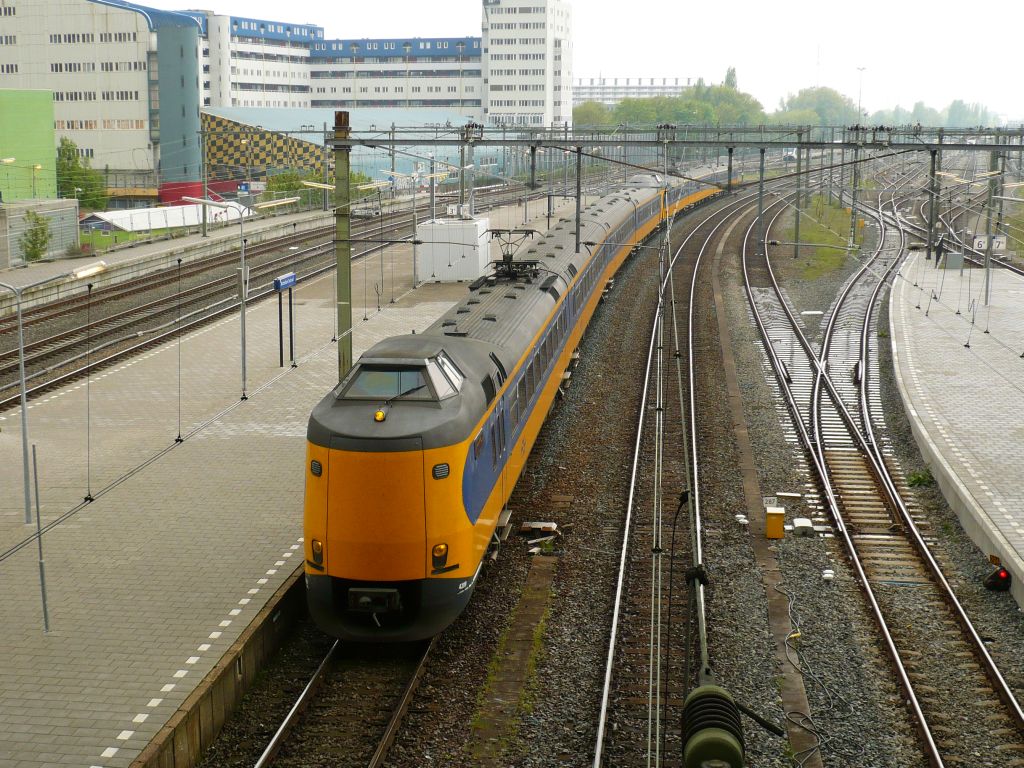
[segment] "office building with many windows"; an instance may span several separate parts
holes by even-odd
[[[350,109],[363,107],[442,108],[452,110],[458,114],[479,121],[481,114],[482,79],[481,72],[481,39],[476,37],[448,38],[341,39],[325,41],[314,46],[310,66],[312,88],[311,106]]]
[[[70,138],[93,167],[105,172],[112,196],[159,196],[166,200],[194,193],[203,171],[200,112],[203,108],[306,109],[396,109],[406,115],[414,109],[446,114],[446,122],[470,121],[513,127],[534,127],[571,122],[571,6],[564,0],[520,0],[534,5],[520,5],[510,0],[483,0],[482,37],[326,38],[323,27],[217,14],[211,11],[159,11],[125,0],[0,0],[0,88],[45,90],[53,92],[55,140]]]
[[[119,0],[0,0],[5,12],[0,18],[0,69],[0,88],[52,91],[53,97],[55,142],[66,136],[76,144],[79,154],[95,168],[108,172],[108,186],[115,190],[122,188],[155,188],[157,175],[164,186],[197,177],[201,166],[198,144],[200,92],[199,87],[199,60],[204,21],[201,14],[156,11]]]
[[[601,76],[575,79],[572,92],[574,106],[590,101],[598,102],[612,107],[625,99],[680,96],[691,83],[691,78],[625,78]]]

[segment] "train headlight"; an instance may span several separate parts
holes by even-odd
[[[374,416],[374,420],[379,423],[385,421],[386,417],[386,411],[382,408],[375,410]]]
[[[319,565],[323,563],[323,546],[321,541],[312,538],[311,543],[311,550],[314,563]]]
[[[435,545],[432,549],[432,565],[434,569],[443,568],[446,564],[448,552],[448,545],[445,543],[440,543]]]

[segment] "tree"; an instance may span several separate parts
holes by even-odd
[[[57,163],[56,168],[58,196],[64,198],[77,198],[83,207],[95,210],[104,210],[107,204],[106,187],[102,173],[91,168],[87,158],[80,158],[76,144],[66,137],[62,137],[57,152]]]
[[[798,126],[802,125],[815,126],[820,125],[820,118],[817,112],[812,109],[797,109],[793,110],[783,110],[777,111],[769,116],[769,122],[776,125],[794,125]]]
[[[655,98],[627,98],[619,102],[615,107],[613,122],[634,125],[653,125],[663,121],[664,115],[659,115]]]
[[[872,114],[867,120],[868,125],[903,126],[912,122],[910,112],[902,107],[898,105],[891,110],[879,110]]]
[[[969,105],[961,100],[954,100],[946,110],[945,125],[949,127],[963,128],[989,125],[992,117],[987,108],[980,104],[974,103]]]
[[[597,126],[608,125],[612,123],[612,111],[605,105],[599,102],[593,101],[587,101],[573,108],[573,124],[579,126]]]
[[[724,83],[725,88],[737,89],[737,76],[735,67],[728,67]]]
[[[19,240],[23,255],[26,262],[37,261],[46,255],[52,236],[48,221],[30,209],[25,215],[27,227]]]
[[[818,115],[817,125],[850,125],[861,122],[858,115],[857,105],[849,98],[830,88],[824,87],[804,88],[795,95],[789,95],[784,102],[785,111],[812,110]]]
[[[925,105],[923,101],[915,102],[911,115],[912,121],[918,123],[923,126],[934,126],[941,125],[942,121],[939,114],[936,110]]]
[[[701,100],[709,104],[715,115],[714,122],[719,124],[740,125],[761,124],[764,120],[764,113],[762,105],[751,95],[727,86],[712,86],[701,89],[700,94]]]
[[[760,103],[749,94],[724,86],[706,86],[700,80],[696,85],[685,89],[680,96],[637,99],[626,99],[617,104],[612,113],[612,123],[625,124],[635,126],[668,123],[679,125],[745,125],[760,124],[764,119],[763,109]]]
[[[309,189],[302,184],[304,178],[313,179],[307,175],[301,174],[295,171],[286,171],[286,172],[275,174],[267,177],[266,186],[267,191],[274,192],[296,192],[302,190]]]

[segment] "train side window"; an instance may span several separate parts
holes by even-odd
[[[518,390],[513,393],[509,402],[509,407],[510,423],[513,428],[519,423],[519,403]]]
[[[486,402],[488,406],[494,400],[496,392],[496,388],[490,375],[486,375],[481,381],[481,385],[484,391]]]
[[[441,366],[431,361],[427,367],[427,371],[439,399],[443,399],[457,394],[457,390],[446,374],[442,370]]]
[[[443,371],[445,375],[450,381],[456,391],[460,390],[464,377],[452,360],[447,355],[444,351],[440,351],[436,357],[437,363]]]
[[[499,386],[503,385],[507,378],[507,374],[504,366],[495,353],[491,352],[489,355],[490,359],[494,362],[498,373],[498,382]]]
[[[497,423],[495,422],[490,427],[492,451],[492,467],[496,468],[498,464],[499,453],[499,449],[497,435]]]
[[[484,447],[485,439],[484,430],[482,429],[474,441],[473,447],[474,453],[474,459],[479,459]]]

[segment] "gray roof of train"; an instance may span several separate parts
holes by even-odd
[[[539,329],[558,300],[546,288],[553,287],[563,296],[568,285],[590,257],[589,249],[583,246],[579,254],[575,252],[574,218],[560,218],[557,224],[536,240],[526,242],[516,255],[514,261],[538,261],[539,275],[528,282],[504,280],[489,281],[475,289],[426,329],[423,335],[451,338],[470,338],[491,344],[509,374]],[[581,243],[601,241],[613,228],[607,220],[619,223],[626,221],[637,203],[640,210],[657,198],[650,189],[624,188],[584,208],[581,214]],[[558,277],[555,281],[547,281],[552,276]]]

